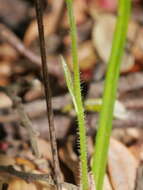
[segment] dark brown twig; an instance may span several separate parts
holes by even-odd
[[[8,185],[9,184],[6,183],[2,184],[2,190],[8,190]]]
[[[36,13],[38,25],[39,34],[40,46],[41,55],[42,67],[43,78],[46,100],[47,112],[49,127],[50,139],[52,152],[53,160],[54,172],[53,176],[55,177],[55,181],[58,189],[59,189],[58,183],[59,185],[61,183],[60,170],[58,156],[57,146],[56,139],[54,122],[52,106],[51,101],[51,92],[50,88],[49,79],[48,70],[46,62],[47,62],[46,57],[46,52],[44,34],[43,21],[42,14],[43,10],[42,9],[41,1],[39,0],[35,0]]]

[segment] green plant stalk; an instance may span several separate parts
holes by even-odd
[[[122,57],[124,52],[124,48],[126,39],[128,25],[130,14],[131,4],[131,0],[119,0],[118,12],[118,16],[115,29],[111,53],[109,60],[107,71],[103,96],[103,103],[99,119],[99,126],[96,139],[95,149],[93,159],[93,164],[92,169],[95,181],[96,186],[96,190],[102,190],[104,178],[106,167],[108,152],[109,143],[111,134],[112,126],[113,114],[114,104],[116,99],[116,95],[119,76]]]
[[[67,86],[69,91],[72,98],[73,103],[75,108],[76,113],[78,113],[78,109],[74,93],[73,81],[72,80],[71,73],[63,57],[61,57],[61,61],[64,71],[64,73],[66,81]]]
[[[71,33],[72,49],[72,55],[74,79],[73,83],[74,89],[74,93],[76,101],[77,107],[77,115],[79,130],[80,151],[81,170],[81,182],[82,188],[83,190],[87,190],[88,188],[88,176],[87,157],[87,148],[86,135],[86,131],[84,114],[84,110],[82,100],[80,84],[80,74],[78,62],[78,57],[77,38],[77,34],[76,25],[73,12],[73,7],[72,0],[66,0],[67,7]]]

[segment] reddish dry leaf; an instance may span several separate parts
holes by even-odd
[[[109,12],[114,11],[115,11],[117,7],[117,0],[86,0],[87,2],[88,3],[89,3],[91,8],[98,8],[103,9],[107,11],[111,11]]]
[[[137,160],[135,158],[129,150],[122,144],[116,140],[115,139],[111,139],[110,144],[109,154],[108,161],[108,169],[112,185],[115,190],[134,190],[135,184],[136,175],[138,164]]]
[[[117,0],[97,0],[97,2],[98,6],[103,7],[101,8],[105,9],[109,11],[113,11],[116,10],[117,4]]]
[[[101,9],[105,11],[111,12],[115,12],[117,10],[118,0],[86,0],[88,6],[89,5],[93,10],[96,9]],[[137,3],[141,0],[131,0],[135,3]]]

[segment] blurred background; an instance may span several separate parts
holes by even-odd
[[[16,163],[19,167],[22,165],[42,171],[49,171],[51,160],[48,127],[46,115],[46,109],[41,72],[41,64],[37,26],[34,4],[34,0],[0,0],[0,153],[0,162],[6,165]],[[109,168],[110,180],[110,190],[124,189],[131,190],[130,185],[126,188],[122,186],[118,188],[118,179],[114,179],[116,169],[111,166],[114,162],[113,155],[117,154],[121,158],[118,161],[127,159],[127,163],[119,163],[115,162],[115,166],[125,164],[126,167],[132,165],[130,161],[130,154],[132,154],[136,160],[135,162],[133,183],[135,184],[137,164],[142,163],[143,159],[143,57],[143,0],[132,0],[132,12],[129,24],[127,39],[124,55],[122,60],[121,73],[116,104],[114,112],[112,150],[110,156]],[[78,46],[79,62],[81,74],[83,100],[85,107],[87,128],[89,159],[89,163],[93,152],[94,137],[96,133],[98,114],[101,108],[102,100],[103,85],[112,43],[117,14],[117,0],[74,0],[73,3],[77,26],[78,38]],[[64,179],[69,182],[77,184],[80,180],[76,178],[78,171],[78,138],[76,134],[76,119],[72,104],[71,98],[68,92],[65,81],[60,59],[60,55],[63,55],[72,73],[71,56],[70,48],[71,46],[66,8],[64,0],[41,0],[43,7],[43,16],[45,35],[47,59],[47,63],[49,71],[52,94],[52,102],[54,114],[54,118],[58,143],[60,162]],[[31,154],[28,132],[20,126],[21,119],[14,105],[13,99],[3,91],[3,87],[6,88],[14,89],[14,95],[21,98],[21,103],[25,112],[29,116],[33,129],[40,134],[37,140],[40,152],[43,156],[44,162],[38,160]],[[129,185],[132,181],[125,177],[119,167],[118,172]],[[131,170],[125,169],[128,174]],[[10,159],[8,163],[5,162]]]

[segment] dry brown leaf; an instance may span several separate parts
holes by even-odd
[[[115,27],[116,19],[115,15],[109,14],[100,14],[100,16],[98,16],[97,21],[94,26],[92,35],[93,37],[93,43],[101,59],[106,63],[107,63],[110,55],[112,44],[113,36]],[[126,72],[130,70],[134,65],[134,56],[126,51],[124,54],[122,63],[121,70],[122,72]],[[132,38],[135,36],[136,29],[136,25],[134,22],[130,22],[129,27],[128,35],[128,39],[133,40]]]
[[[83,23],[86,19],[86,14],[85,14],[87,10],[87,7],[85,1],[81,0],[78,0],[74,1],[74,5],[73,3],[74,8],[74,12],[76,19],[77,24]]]
[[[10,80],[11,79],[9,79],[12,72],[11,73],[12,67],[12,66],[10,62],[6,61],[0,61],[0,85],[3,86],[8,85],[8,84]]]
[[[109,179],[107,175],[105,175],[103,189],[106,190],[113,190],[109,181]],[[89,174],[89,178],[90,190],[96,190],[94,180],[93,175]]]
[[[27,183],[23,180],[19,179],[14,179],[7,185],[9,185],[8,190],[38,190],[38,189],[34,183]]]
[[[79,45],[78,49],[79,59],[79,63],[80,69],[82,73],[81,78],[82,76],[82,80],[87,81],[88,81],[92,78],[93,74],[92,76],[93,69],[96,63],[97,58],[92,44],[90,41],[87,41],[85,42],[80,45]],[[67,56],[67,62],[71,70],[72,70],[72,60],[71,56]]]
[[[0,75],[4,77],[9,77],[11,73],[11,64],[9,62],[5,61],[0,61]]]
[[[136,158],[137,160],[142,161],[143,161],[143,142],[139,142],[133,145],[129,148],[130,150]]]
[[[65,144],[66,145],[59,150],[59,154],[60,158],[65,165],[71,170],[74,176],[74,178],[77,184],[79,184],[79,161],[78,157],[74,151],[73,148],[73,140],[74,140],[73,136],[70,136]]]
[[[103,189],[106,190],[113,190],[109,180],[109,178],[106,174],[105,176]]]
[[[14,165],[15,163],[15,159],[9,156],[4,154],[0,154],[0,165],[6,166],[7,165]]]
[[[4,86],[8,85],[10,81],[6,78],[0,76],[0,86]]]
[[[37,79],[33,80],[31,80],[32,86],[32,88],[25,94],[24,99],[25,101],[26,99],[26,102],[32,101],[36,99],[41,98],[43,94],[43,91],[40,89],[42,89],[42,85],[40,81]]]
[[[32,21],[26,31],[24,38],[24,43],[28,48],[34,39],[35,40],[38,36],[38,32],[37,21],[35,20],[33,21]],[[47,15],[43,17],[43,21],[45,26],[48,25],[45,23],[48,23],[48,21],[50,25],[51,23],[52,22],[49,22],[49,15]],[[50,26],[49,27],[45,27],[44,28],[45,35],[47,34],[47,28],[49,29],[49,32],[48,33],[50,33]]]
[[[1,92],[0,95],[0,109],[7,108],[8,108],[12,106],[12,102],[10,98],[5,94]]]
[[[50,160],[51,161],[52,160],[51,147],[50,143],[43,139],[38,138],[37,141],[38,148],[40,155],[46,159]]]
[[[51,186],[50,186],[45,182],[39,182],[41,181],[33,183],[28,183],[21,179],[13,178],[15,179],[12,179],[9,183],[9,185],[8,190],[53,190],[55,189]]]
[[[15,60],[18,56],[18,54],[16,50],[10,45],[6,43],[2,43],[1,45],[0,43],[0,58],[3,60],[11,62]]]
[[[108,161],[108,169],[112,185],[115,190],[134,190],[135,184],[136,175],[138,164],[137,160],[135,158],[129,150],[128,148],[127,148],[122,144],[118,141],[112,138],[110,141],[110,145]]]
[[[86,15],[87,9],[88,8],[85,0],[75,0],[77,1],[73,1],[73,5],[74,13],[77,25],[84,23],[86,21],[87,17]],[[69,27],[69,23],[67,17],[67,12],[65,12],[65,14],[63,18],[62,25],[62,26],[66,28]]]
[[[23,158],[17,157],[16,159],[15,157],[16,164],[24,167],[24,170],[27,171],[36,169],[36,166],[34,165],[32,161],[27,160]]]
[[[138,128],[129,127],[124,129],[122,128],[114,128],[112,133],[112,137],[116,138],[115,139],[120,141],[125,144],[129,144],[133,142],[133,141],[137,141],[140,137],[142,133],[142,130],[136,129]]]
[[[141,60],[142,62],[143,56],[143,27],[140,27],[136,36],[135,43],[132,49],[132,51],[135,56],[137,60]]]
[[[86,42],[81,44],[78,48],[79,60],[79,65],[81,70],[83,70],[92,69],[96,62],[96,53],[95,55],[94,49],[91,42],[90,41],[86,41]],[[72,60],[71,56],[68,56],[67,59],[67,63],[68,63],[70,68],[72,69]]]
[[[45,36],[48,36],[53,33],[56,32],[56,31],[58,27],[60,22],[59,23],[59,18],[60,20],[62,13],[63,15],[63,8],[64,2],[63,0],[59,0],[57,4],[57,1],[55,0],[53,1],[52,2],[52,10],[49,14],[45,14],[43,17],[44,29]],[[32,21],[25,34],[24,38],[24,42],[27,47],[29,47],[32,41],[36,39],[35,38],[39,37],[38,36],[37,21],[35,20],[33,21]]]

